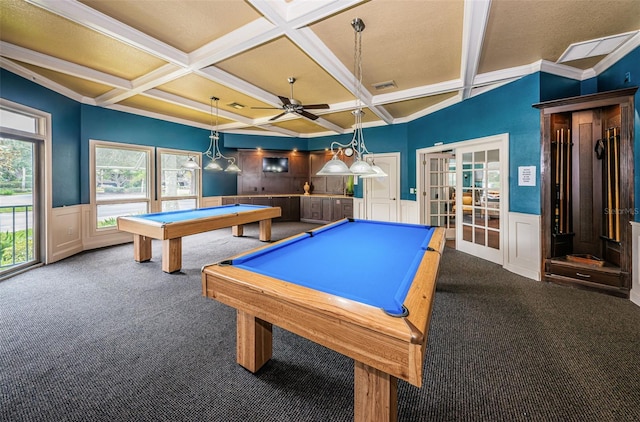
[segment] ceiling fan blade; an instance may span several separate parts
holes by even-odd
[[[313,104],[311,105],[303,105],[303,108],[306,109],[328,109],[330,108],[328,104]]]
[[[307,112],[304,110],[299,110],[301,111],[297,111],[297,113],[309,119],[313,120],[317,120],[319,117],[311,113]]]
[[[278,97],[281,101],[284,104],[282,105],[287,105],[291,104],[291,103],[290,99],[285,97],[279,96]]]
[[[284,112],[270,119],[269,120],[269,121],[273,121],[285,115],[286,114],[288,113]]]

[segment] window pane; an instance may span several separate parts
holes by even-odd
[[[98,228],[116,227],[117,223],[117,217],[131,215],[144,214],[148,212],[147,202],[132,202],[134,203],[119,204],[97,205],[97,216]]]
[[[96,184],[96,199],[100,201],[117,200],[133,198],[148,198],[148,152],[121,148],[97,146],[95,150],[96,170],[95,178]]]
[[[21,114],[4,109],[0,109],[0,126],[11,129],[17,130],[34,134],[38,133],[37,119],[31,116]]]
[[[6,274],[21,265],[37,261],[35,246],[38,234],[35,225],[38,219],[34,215],[34,195],[37,191],[34,182],[34,166],[35,146],[32,142],[0,138],[0,274]]]
[[[167,211],[184,210],[196,209],[196,199],[192,199],[172,200],[162,201],[162,210],[163,212]]]
[[[161,153],[161,160],[162,184],[161,197],[192,196],[197,195],[196,174],[196,170],[182,168],[182,165],[189,159],[189,155],[183,154]]]

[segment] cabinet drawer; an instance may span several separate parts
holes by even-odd
[[[552,262],[549,266],[550,273],[588,282],[595,283],[605,284],[610,286],[621,287],[623,286],[623,279],[621,271],[609,270],[599,268],[587,267],[581,267],[569,265],[565,265]]]

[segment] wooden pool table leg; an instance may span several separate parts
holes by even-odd
[[[363,363],[355,361],[354,382],[354,422],[377,421],[384,421],[393,422],[397,421],[397,378]]]
[[[253,373],[257,372],[272,356],[272,324],[237,309],[237,363]]]
[[[243,225],[235,225],[237,226],[232,226],[232,235],[236,237],[240,237],[243,236]]]
[[[173,239],[167,239],[163,240],[162,247],[162,269],[164,272],[171,273],[181,270],[182,249],[182,245],[181,238],[175,238]]]
[[[263,220],[259,220],[259,230],[260,232],[259,237],[260,241],[269,242],[271,239],[271,219],[267,219]]]
[[[137,262],[141,262],[150,261],[152,254],[152,239],[149,237],[137,234],[134,234],[133,238],[134,242],[134,260]]]

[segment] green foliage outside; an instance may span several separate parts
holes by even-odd
[[[6,232],[0,232],[0,267],[10,266],[15,264],[19,264],[27,261],[28,257],[34,257],[32,231],[30,228],[28,231]],[[15,243],[15,257],[14,254],[14,241]]]
[[[32,143],[2,138],[1,137],[0,142],[0,195],[11,195],[19,193],[30,193],[32,188],[32,158]]]
[[[113,227],[117,226],[117,221],[116,217],[109,217],[98,221],[98,228]]]
[[[96,188],[99,193],[125,193],[142,192],[146,189],[147,161],[147,153],[123,148],[101,147],[95,148],[96,156]]]

